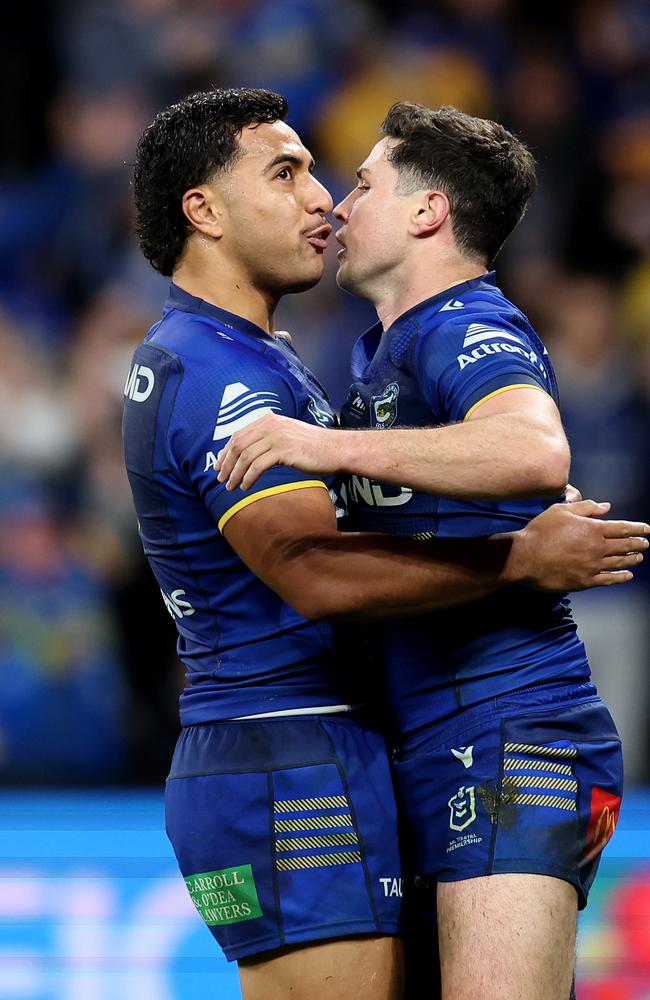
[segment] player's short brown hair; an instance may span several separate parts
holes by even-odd
[[[442,190],[450,200],[452,229],[458,246],[470,256],[492,263],[501,247],[523,216],[527,203],[537,186],[534,158],[525,145],[496,121],[476,118],[448,106],[433,109],[409,102],[399,102],[392,106],[381,126],[384,136],[397,140],[388,157],[399,174],[398,189],[403,194],[429,188]]]

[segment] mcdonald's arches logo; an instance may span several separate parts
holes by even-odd
[[[598,787],[593,787],[591,799],[591,812],[587,832],[585,861],[590,861],[597,857],[612,837],[619,817],[621,802],[621,798]]]

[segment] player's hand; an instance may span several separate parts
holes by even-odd
[[[517,581],[547,591],[573,591],[628,582],[633,576],[632,569],[641,562],[649,543],[650,525],[645,523],[615,520],[602,520],[612,505],[588,500],[582,500],[568,504],[555,504],[533,520],[522,530],[514,534],[511,554],[508,566]]]
[[[273,414],[268,414],[235,433],[217,456],[216,468],[219,482],[226,482],[226,489],[232,490],[239,486],[244,490],[250,488],[262,473],[276,465],[290,466],[307,473],[324,475],[338,471],[338,458],[336,444],[338,431],[320,427],[295,419]]]
[[[564,494],[565,503],[576,503],[582,501],[583,499],[581,492],[570,483],[565,487]]]

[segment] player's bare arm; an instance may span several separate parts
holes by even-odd
[[[552,591],[572,590],[625,582],[631,578],[631,569],[643,558],[650,526],[642,523],[598,520],[610,507],[587,500],[571,506],[554,505],[519,532],[485,539],[459,540],[435,540],[425,543],[379,534],[338,532],[335,515],[327,493],[318,487],[261,499],[237,512],[224,527],[225,538],[245,563],[264,582],[305,617],[315,619],[341,616],[370,619],[394,615],[413,615],[478,599],[507,584],[522,583]]]
[[[495,396],[473,409],[464,422],[443,427],[392,430],[338,431],[320,428],[275,415],[265,417],[234,435],[220,456],[218,480],[228,482],[228,488],[249,488],[263,471],[276,464],[291,465],[307,472],[323,474],[342,472],[411,487],[417,490],[462,499],[500,499],[560,494],[567,483],[570,455],[557,406],[549,395],[532,387],[516,387]]]

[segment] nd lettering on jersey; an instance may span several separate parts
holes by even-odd
[[[136,402],[143,402],[147,400],[152,393],[155,383],[154,374],[151,368],[135,363],[132,368],[127,379],[124,391],[124,396]]]
[[[370,506],[390,507],[399,506],[407,503],[412,499],[413,493],[412,489],[403,486],[399,487],[375,482],[367,478],[354,475],[349,477],[341,487],[341,497],[346,507],[351,502],[360,502]],[[395,494],[388,491],[399,491]]]

